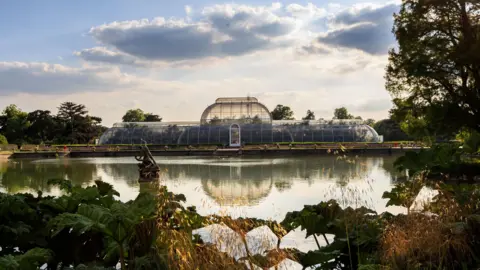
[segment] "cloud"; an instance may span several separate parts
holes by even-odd
[[[391,31],[393,23],[393,13],[399,10],[399,6],[395,4],[390,4],[380,7],[367,6],[351,8],[338,13],[331,20],[331,25],[338,27],[330,31],[325,34],[318,37],[318,42],[328,45],[336,47],[354,49],[360,50],[373,55],[382,55],[387,53],[389,48],[396,42]]]
[[[392,105],[392,103],[390,99],[370,99],[359,103],[359,104],[352,105],[351,107],[353,111],[368,112],[374,112],[385,111],[391,109]]]
[[[130,76],[120,73],[118,69],[104,68],[74,68],[58,64],[38,63],[6,62],[0,62],[0,95],[6,95],[18,93],[62,94],[66,93],[82,91],[109,91],[116,88],[123,88],[132,86],[134,82]]]
[[[211,57],[237,56],[268,49],[284,46],[286,42],[285,37],[295,29],[295,22],[293,18],[277,14],[278,7],[253,7],[237,5],[217,5],[203,9],[201,13],[201,18],[193,22],[183,19],[176,20],[159,17],[152,20],[140,20],[116,22],[91,28],[89,34],[99,42],[108,47],[115,48],[118,52],[145,60],[153,60],[170,62]],[[124,63],[125,57],[113,57],[109,56],[104,60]]]
[[[130,55],[122,53],[111,51],[104,47],[96,47],[94,48],[86,49],[73,53],[77,56],[86,61],[103,63],[123,65],[129,65],[141,67],[148,67],[154,64],[149,61],[142,61],[139,59]]]
[[[320,8],[311,3],[309,3],[305,6],[300,5],[295,3],[291,4],[286,7],[286,11],[290,13],[292,16],[296,17],[305,18],[303,17],[315,18],[322,17],[327,15],[327,13],[326,9]]]
[[[321,43],[337,47],[341,47],[360,50],[373,55],[379,55],[386,54],[394,41],[393,37],[388,28],[386,28],[384,24],[362,23],[350,27],[333,31],[322,37],[318,37],[318,41]]]
[[[335,22],[333,23],[350,25],[359,23],[368,22],[379,24],[380,23],[391,23],[393,20],[393,14],[399,11],[399,6],[396,4],[386,4],[388,5],[377,7],[369,5],[367,6],[353,7],[336,14],[332,21]]]

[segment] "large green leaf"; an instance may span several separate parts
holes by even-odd
[[[113,195],[120,196],[120,194],[115,190],[111,184],[98,180],[96,180],[95,183],[101,196],[104,196],[112,194]]]
[[[10,255],[0,257],[0,269],[4,270],[35,270],[42,265],[49,262],[52,258],[53,254],[50,250],[46,249],[38,248],[34,248],[30,250],[23,254],[14,256]]]
[[[317,205],[307,205],[300,211],[289,212],[281,223],[288,231],[292,230],[300,226],[302,230],[306,230],[308,237],[315,234],[327,234],[334,233],[333,228],[333,224],[338,217],[342,215],[343,211],[336,201],[332,200],[326,202],[322,202]]]

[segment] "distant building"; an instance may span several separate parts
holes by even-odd
[[[253,97],[243,98],[219,98],[211,105],[206,108],[202,114],[199,122],[154,122],[116,123],[101,136],[99,144],[139,144],[143,143],[164,145],[168,144],[185,145],[210,144],[236,146],[243,144],[256,144],[290,142],[380,142],[381,138],[373,128],[364,124],[362,120],[272,120],[270,112],[266,106]]]

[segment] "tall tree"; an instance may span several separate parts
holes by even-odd
[[[158,115],[150,113],[146,113],[145,116],[145,117],[144,121],[147,122],[161,122],[162,120],[162,118]]]
[[[294,120],[293,113],[293,112],[290,107],[281,105],[279,103],[271,113],[273,121],[274,120]]]
[[[64,142],[73,143],[87,143],[91,142],[100,135],[101,131],[106,129],[100,125],[102,119],[98,117],[88,115],[88,111],[84,104],[78,104],[71,102],[65,102],[60,105],[57,117],[62,123],[64,127],[64,131],[63,133],[66,138]]]
[[[125,122],[141,122],[145,121],[145,113],[140,109],[129,109],[122,118],[122,121]]]
[[[395,106],[391,115],[402,122],[404,130],[411,130],[426,129],[427,134],[440,133],[452,134],[458,132],[462,127],[480,132],[480,1],[468,0],[403,0],[400,12],[394,16],[394,31],[399,47],[389,52],[389,62],[386,73],[386,87],[393,97]]]
[[[307,110],[306,115],[303,119],[302,117],[302,120],[315,120],[315,115],[313,111],[309,110]]]
[[[0,116],[0,132],[6,137],[8,142],[16,144],[23,144],[26,140],[26,131],[30,125],[30,124],[27,118],[28,114],[20,110],[17,106],[12,104],[12,105],[7,106]]]
[[[334,112],[334,119],[353,119],[354,117],[353,115],[349,114],[348,110],[344,107],[340,107],[342,108],[336,108]]]
[[[31,124],[27,130],[27,135],[29,142],[37,144],[53,141],[58,131],[58,122],[52,114],[51,116],[51,112],[47,110],[37,110],[32,112],[28,113],[27,119]]]
[[[399,122],[398,124],[395,120],[389,119],[379,120],[373,127],[377,132],[379,135],[383,135],[384,139],[384,141],[403,141],[412,139],[400,128]]]
[[[370,126],[372,127],[374,126],[376,121],[374,119],[368,118],[370,119],[365,120],[365,124]]]
[[[74,102],[63,102],[58,108],[58,113],[57,115],[59,119],[66,121],[70,121],[73,119],[84,117],[88,112],[85,106],[85,105],[73,103]]]

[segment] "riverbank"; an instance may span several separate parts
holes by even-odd
[[[308,155],[327,155],[340,152],[356,155],[383,155],[400,154],[409,151],[417,151],[422,148],[355,148],[351,149],[339,148],[330,149],[323,148],[319,149],[303,148],[281,149],[228,149],[200,149],[202,150],[192,149],[151,150],[152,156],[285,156]],[[134,150],[122,150],[114,151],[71,151],[65,156],[72,158],[112,157],[132,157],[140,155],[140,151]],[[8,158],[15,159],[33,159],[56,158],[64,156],[64,152],[40,151],[36,152],[14,152]]]

